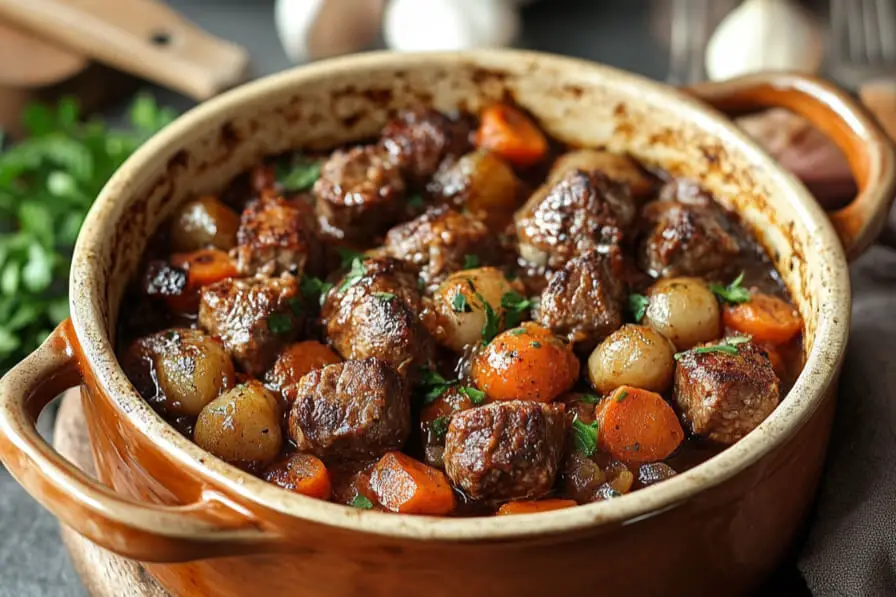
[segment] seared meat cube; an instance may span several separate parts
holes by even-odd
[[[688,351],[682,354],[676,368],[674,387],[675,399],[693,433],[723,444],[733,444],[757,426],[775,409],[779,401],[779,382],[767,354],[751,341],[735,346],[736,353],[718,351],[706,352]]]
[[[696,276],[714,273],[722,269],[738,255],[740,248],[738,241],[724,226],[724,219],[714,206],[705,206],[670,201],[650,203],[644,210],[644,218],[653,224],[643,244],[641,255],[641,264],[644,270],[655,277]]]
[[[603,174],[596,172],[587,174],[579,170],[573,170],[566,173],[559,181],[545,185],[535,192],[515,216],[520,255],[533,266],[545,266],[549,269],[558,269],[571,259],[594,248],[606,253],[609,248],[620,243],[624,234],[634,222],[636,210],[634,201],[624,186],[612,181]]]
[[[289,434],[299,450],[312,453],[325,460],[377,458],[389,451],[400,449],[409,435],[411,427],[409,390],[402,377],[388,364],[375,358],[369,358],[362,360],[351,360],[312,371],[301,379],[289,415]]]
[[[336,238],[368,241],[397,219],[401,212],[401,201],[405,192],[405,184],[396,165],[392,163],[381,148],[374,146],[359,146],[351,149],[334,151],[322,166],[320,178],[314,184],[314,193],[317,197],[316,210],[326,233]]]
[[[299,274],[305,271],[307,265],[316,261],[318,242],[314,213],[311,204],[301,200],[288,201],[277,195],[263,194],[261,198],[252,202],[242,214],[237,236],[238,245],[233,252],[240,274],[248,276],[259,274],[274,276],[285,272]]]
[[[376,357],[390,364],[402,373],[413,364],[424,365],[431,361],[435,347],[420,318],[424,308],[417,287],[417,276],[409,264],[389,257],[353,261],[352,269],[329,294],[322,309],[322,315],[328,336],[334,348],[344,359],[362,359],[368,357]]]
[[[453,483],[473,499],[486,500],[537,498],[549,492],[553,485],[564,447],[569,421],[563,404],[550,404],[528,401],[500,401],[452,415],[447,434],[443,458],[446,472]]]
[[[313,370],[322,368],[327,365],[341,362],[339,356],[328,346],[316,341],[301,341],[290,345],[280,352],[273,365],[267,372],[265,376],[265,383],[268,388],[279,393],[284,404],[290,404],[295,400],[297,387],[302,377]]]
[[[596,250],[591,250],[579,257],[574,258],[552,276],[547,287],[542,294],[538,310],[535,317],[536,321],[549,328],[556,334],[567,337],[580,350],[592,350],[595,345],[621,326],[623,322],[623,300],[625,290],[618,273],[620,263],[615,256],[600,255]]]
[[[430,109],[405,110],[383,128],[381,143],[392,159],[414,184],[420,184],[431,176],[435,172],[443,158],[450,155],[460,155],[467,152],[471,147],[470,138],[472,127],[466,122],[452,120],[440,112]]]
[[[395,258],[411,262],[421,269],[421,278],[429,285],[437,284],[450,274],[463,268],[467,256],[475,256],[480,263],[488,263],[496,251],[496,244],[493,236],[482,222],[442,205],[438,208],[433,208],[416,218],[392,228],[386,236],[385,246],[387,254]]]
[[[300,322],[296,312],[299,308],[297,282],[290,276],[275,278],[227,279],[203,288],[199,310],[199,323],[211,334],[220,337],[234,360],[249,374],[259,377],[273,363],[280,349],[292,340],[300,330]]]

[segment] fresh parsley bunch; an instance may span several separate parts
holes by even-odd
[[[34,104],[26,109],[23,120],[29,136],[0,153],[0,374],[4,372],[35,348],[68,313],[67,285],[72,248],[86,214],[103,185],[128,156],[150,136],[176,117],[172,111],[158,106],[150,96],[142,95],[135,99],[129,110],[130,127],[126,130],[113,130],[100,120],[82,122],[77,102],[72,98],[62,99],[55,108]]]

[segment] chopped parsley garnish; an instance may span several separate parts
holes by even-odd
[[[469,398],[474,405],[481,405],[485,401],[486,393],[474,387],[468,386],[461,386],[457,388],[459,392]]]
[[[738,277],[732,282],[726,286],[715,283],[709,284],[710,290],[724,301],[733,304],[741,304],[749,301],[751,296],[749,290],[742,286],[744,275],[742,271]]]
[[[303,309],[301,301],[296,297],[292,297],[287,301],[294,315],[299,316],[302,314]]]
[[[425,281],[421,278],[417,278],[417,283],[418,291],[422,292],[424,290],[425,286]]]
[[[579,401],[584,402],[590,404],[596,404],[601,399],[597,396],[592,394],[581,394],[579,397]]]
[[[641,294],[633,293],[628,296],[628,308],[634,321],[638,324],[643,319],[650,301],[647,296]]]
[[[354,258],[351,262],[351,268],[344,278],[339,287],[338,291],[341,292],[353,285],[365,275],[366,271],[361,258]]]
[[[532,347],[537,349],[542,347],[541,343],[537,341],[531,341],[530,344],[531,348]]]
[[[738,346],[750,341],[752,339],[747,336],[735,336],[727,338],[716,344],[698,347],[685,351],[679,352],[674,355],[675,360],[679,360],[687,353],[701,354],[717,352],[731,354],[738,354]]]
[[[440,441],[444,440],[450,421],[448,416],[439,416],[431,422],[430,429],[431,436],[434,441]]]
[[[452,308],[454,312],[459,313],[464,313],[471,312],[472,309],[467,300],[465,295],[459,292],[452,301]]]
[[[481,302],[486,315],[486,321],[482,330],[482,344],[486,345],[498,334],[500,327],[501,319],[490,305],[478,291],[476,294],[477,299]]]
[[[505,321],[506,327],[514,327],[520,322],[532,306],[532,301],[514,291],[511,291],[504,294],[501,299],[501,306],[504,312]]]
[[[373,504],[370,499],[362,495],[358,494],[353,499],[350,503],[352,507],[360,509],[368,510],[373,508]]]
[[[320,176],[321,166],[320,162],[308,158],[300,155],[293,163],[288,165],[282,164],[277,167],[277,179],[281,186],[288,191],[298,192],[310,190]]]
[[[464,257],[463,269],[471,269],[479,267],[480,263],[478,255],[472,254],[466,254]]]
[[[447,380],[439,373],[427,367],[420,368],[420,377],[417,383],[416,389],[423,394],[423,405],[429,404],[437,399],[449,388],[458,383],[457,380]]]
[[[520,327],[512,330],[510,332],[512,335],[517,336],[524,334],[526,332],[525,328]]]
[[[373,294],[377,298],[384,301],[390,301],[395,298],[396,295],[394,293],[386,292],[377,292]]]
[[[619,392],[615,398],[615,402],[620,402],[624,401],[628,394],[627,390],[621,390],[623,391]]]
[[[173,330],[168,330],[164,335],[165,339],[172,341],[179,341],[180,337],[180,335],[177,331]]]
[[[598,425],[597,420],[588,425],[582,421],[576,416],[572,424],[573,440],[576,449],[589,457],[593,455],[597,447],[598,429]]]
[[[419,194],[414,194],[409,197],[406,202],[407,206],[414,208],[419,208],[423,206],[424,202],[423,197]]]
[[[315,277],[306,276],[301,279],[300,287],[303,297],[316,300],[321,304],[323,304],[327,294],[333,285],[331,283],[325,282]]]
[[[341,267],[346,268],[351,266],[355,260],[363,260],[367,259],[367,255],[358,251],[344,247],[337,247],[336,249],[340,257],[341,262]]]
[[[270,314],[267,318],[268,327],[271,332],[277,335],[289,334],[293,328],[293,323],[290,317],[282,313],[276,312]]]

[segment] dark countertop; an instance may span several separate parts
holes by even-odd
[[[600,1],[553,0],[526,8],[523,35],[520,45],[528,48],[589,58],[657,78],[664,78],[667,66],[666,52],[661,42],[650,37],[650,16],[647,1],[608,0]],[[20,488],[4,469],[0,470],[0,597],[71,597],[85,594],[60,542],[56,521]],[[278,71],[290,66],[275,35],[271,0],[169,0],[169,4],[212,33],[244,45],[251,53],[254,73],[259,76]],[[163,103],[180,110],[190,107],[192,102],[171,92],[148,86]],[[44,421],[43,428],[49,429],[51,421]]]

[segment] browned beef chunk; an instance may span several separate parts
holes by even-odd
[[[668,201],[650,203],[644,210],[644,218],[653,225],[644,241],[640,257],[642,267],[654,277],[697,276],[715,273],[730,263],[740,250],[739,242],[726,228],[725,220],[715,206],[705,206]]]
[[[493,403],[454,414],[450,421],[443,458],[446,472],[453,483],[474,500],[493,500],[535,498],[546,494],[552,488],[561,458],[569,424],[564,405],[522,401],[507,401]]]
[[[429,285],[436,284],[452,273],[463,269],[467,256],[475,256],[478,262],[484,264],[490,262],[496,252],[495,238],[481,221],[443,206],[431,209],[419,217],[392,228],[387,235],[385,245],[386,251],[390,256],[410,262],[420,268],[421,278]]]
[[[416,365],[427,365],[433,357],[434,344],[420,320],[423,308],[417,284],[417,277],[413,267],[405,262],[389,257],[373,259],[356,260],[349,271],[328,295],[322,310],[327,334],[334,348],[345,359],[379,358],[402,372],[416,369]]]
[[[313,208],[309,203],[301,200],[288,201],[277,195],[263,194],[261,198],[254,201],[243,211],[237,235],[238,245],[231,254],[236,257],[237,269],[241,274],[249,276],[259,274],[270,276],[278,275],[284,272],[299,274],[305,271],[307,265],[316,263],[319,243]]]
[[[316,210],[327,235],[341,239],[369,241],[373,237],[380,234],[400,216],[405,189],[405,184],[397,166],[389,160],[383,149],[376,146],[361,146],[346,150],[335,150],[322,166],[320,178],[315,182]]]
[[[571,260],[553,275],[543,293],[535,319],[558,335],[565,336],[581,350],[590,350],[599,342],[623,324],[623,302],[625,291],[624,284],[620,278],[621,262],[614,256],[603,255],[592,250]]]
[[[381,143],[392,159],[413,183],[421,184],[435,172],[443,158],[450,155],[460,155],[467,152],[471,147],[470,139],[471,127],[466,121],[455,121],[440,112],[430,109],[414,109],[404,111],[386,125],[382,131]]]
[[[718,351],[700,353],[692,350],[683,354],[677,364],[674,385],[675,399],[693,433],[723,444],[732,444],[756,427],[772,412],[779,402],[779,382],[767,354],[752,342],[736,345],[736,354]]]
[[[571,259],[593,249],[605,252],[620,242],[633,223],[636,213],[636,204],[625,188],[597,171],[587,174],[579,170],[573,170],[566,173],[559,181],[545,185],[535,192],[515,216],[520,255],[533,266],[545,266],[549,269],[558,269]]]
[[[378,458],[388,451],[400,449],[410,433],[411,423],[409,393],[403,378],[388,364],[375,358],[367,358],[327,366],[309,373],[300,381],[296,399],[289,413],[289,433],[299,450],[313,453],[326,460]]]
[[[289,275],[276,278],[227,279],[202,288],[198,322],[211,334],[220,337],[231,356],[247,372],[258,377],[273,363],[280,349],[292,340],[299,332],[301,323],[296,312],[298,308],[297,285],[295,279]]]

